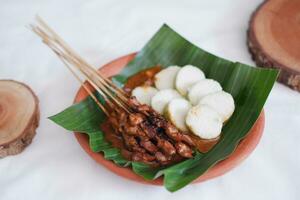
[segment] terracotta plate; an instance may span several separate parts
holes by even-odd
[[[263,110],[257,121],[248,134],[247,137],[242,140],[234,152],[226,159],[218,163],[201,176],[193,182],[200,182],[214,178],[224,174],[232,169],[243,161],[254,150],[258,143],[262,135],[265,119]],[[163,185],[163,179],[161,178],[152,181],[148,181],[137,175],[129,168],[125,168],[117,166],[112,161],[105,160],[102,153],[98,153],[92,152],[89,147],[88,138],[85,134],[75,133],[75,135],[79,143],[86,152],[97,162],[116,174],[125,178],[142,183],[148,184],[159,185]],[[136,54],[134,53],[117,59],[105,65],[98,70],[104,75],[108,77],[118,74],[124,67],[130,61],[134,58]],[[81,86],[75,98],[74,103],[82,100],[87,97],[88,94],[85,91]]]

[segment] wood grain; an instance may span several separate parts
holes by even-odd
[[[39,115],[38,99],[31,89],[26,85],[22,83],[16,81],[10,80],[0,80],[0,159],[9,155],[14,155],[19,153],[23,151],[31,142],[36,133],[36,129],[39,124]]]
[[[295,90],[300,91],[300,0],[267,0],[257,8],[257,9],[253,14],[250,21],[248,33],[248,39],[247,44],[253,59],[259,67],[276,68],[281,70],[278,80],[280,82]]]

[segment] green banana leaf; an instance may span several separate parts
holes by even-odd
[[[89,137],[90,148],[95,152],[103,152],[106,159],[110,160],[121,166],[127,167],[131,167],[135,173],[149,180],[154,179],[160,176],[164,177],[164,186],[171,192],[177,191],[191,182],[204,173],[218,162],[226,158],[233,152],[240,140],[244,138],[256,121],[271,90],[278,75],[278,71],[269,69],[251,67],[241,63],[229,61],[211,54],[194,45],[182,37],[168,26],[164,24],[160,29],[138,54],[133,61],[128,64],[121,73],[113,77],[113,81],[121,87],[130,76],[142,70],[158,64],[164,67],[172,65],[183,66],[187,64],[191,64],[198,67],[205,72],[206,77],[217,80],[227,92],[231,93],[234,98],[236,106],[234,114],[222,129],[222,135],[220,141],[208,152],[203,154],[197,153],[194,158],[182,162],[167,168],[153,169],[143,163],[131,162],[124,159],[118,149],[114,148],[104,138],[104,133],[100,130],[99,125],[104,120],[105,116],[90,97],[79,103],[73,105],[55,116],[50,117],[51,120],[68,130],[86,133]],[[101,101],[101,96],[97,96]]]

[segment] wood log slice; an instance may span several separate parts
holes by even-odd
[[[39,114],[38,99],[31,89],[26,85],[22,83],[11,80],[0,80],[0,158],[10,155],[14,155],[20,153],[24,148],[30,144],[36,132],[39,122]]]
[[[267,0],[259,6],[257,10],[253,14],[250,21],[248,33],[248,39],[247,44],[253,59],[259,67],[279,68],[281,70],[278,81],[286,85],[295,90],[300,91],[300,0]]]

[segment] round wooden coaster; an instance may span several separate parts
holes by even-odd
[[[247,43],[253,59],[259,67],[279,68],[281,70],[278,81],[286,85],[295,90],[300,91],[300,0],[268,0],[261,4],[258,8],[252,15],[248,32],[248,39]]]

